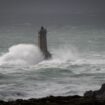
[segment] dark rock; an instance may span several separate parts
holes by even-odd
[[[97,95],[101,95],[105,93],[105,84],[102,84],[102,87],[98,90],[93,92]]]
[[[53,97],[55,96],[51,96],[49,97],[38,99],[33,99],[25,100],[19,99],[15,101],[11,101],[7,102],[3,101],[0,101],[0,105],[105,105],[105,101],[104,100],[102,101],[94,99],[88,98],[84,97],[86,98],[79,96],[61,96]]]
[[[86,91],[84,94],[84,97],[93,97],[94,95],[94,93],[91,89],[90,91]]]
[[[91,91],[91,90],[84,93],[84,97],[88,97],[100,99],[105,100],[105,84],[102,84],[102,87],[98,90],[95,91]]]

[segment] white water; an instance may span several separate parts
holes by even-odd
[[[104,83],[105,66],[105,61],[104,56],[105,58],[104,51],[103,54],[102,54],[94,52],[86,54],[81,53],[73,46],[69,46],[65,45],[57,48],[58,49],[49,49],[52,54],[52,59],[48,60],[44,60],[42,54],[37,46],[30,44],[17,44],[19,45],[14,45],[9,48],[8,52],[4,52],[0,57],[0,99],[7,100],[11,99],[24,98],[33,98],[45,97],[51,95],[57,96],[60,95],[72,95],[76,94],[81,95],[87,90],[94,89],[98,89],[102,83]]]
[[[9,52],[4,52],[0,57],[0,66],[9,66],[13,67],[11,66],[32,67],[37,67],[37,69],[44,68],[50,68],[52,67],[57,68],[55,67],[62,68],[66,68],[70,66],[71,65],[80,65],[78,66],[83,65],[104,65],[105,63],[105,55],[99,54],[94,53],[94,52],[87,55],[82,55],[84,54],[79,53],[77,49],[71,46],[64,45],[60,47],[56,48],[58,49],[53,49],[51,50],[52,58],[53,59],[48,60],[44,60],[43,54],[42,54],[40,50],[36,45],[30,44],[17,44],[19,45],[14,45],[9,48],[8,51]]]
[[[79,53],[75,48],[71,47],[64,47],[60,47],[57,49],[52,49],[51,52],[53,56],[51,60],[43,60],[43,57],[40,51],[37,46],[30,44],[19,44],[13,46],[9,48],[8,52],[4,53],[0,58],[0,79],[1,77],[0,86],[0,99],[7,100],[21,98],[33,98],[45,97],[51,95],[56,95],[54,96],[61,95],[72,95],[77,94],[81,95],[87,90],[94,89],[98,89],[99,87],[99,82],[102,83],[103,81],[103,75],[97,75],[97,73],[105,73],[104,69],[105,67],[103,65],[97,62],[96,63],[90,59],[81,58],[80,54]],[[97,78],[99,78],[98,80],[97,82]]]
[[[8,52],[3,54],[0,58],[0,65],[19,65],[23,66],[28,65],[34,65],[38,63],[43,60],[43,56],[40,50],[37,46],[30,44],[17,44],[19,45],[14,45],[8,49]]]

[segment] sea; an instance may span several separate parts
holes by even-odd
[[[96,90],[100,88],[103,83],[105,83],[105,23],[104,19],[98,15],[89,14],[85,16],[81,16],[77,14],[76,16],[70,16],[65,19],[63,17],[59,18],[55,18],[52,22],[47,20],[39,24],[35,21],[36,22],[28,21],[16,22],[12,21],[6,25],[0,25],[0,100],[14,100],[19,99],[40,98],[50,96],[62,96],[83,95],[85,91],[92,90]],[[48,60],[44,60],[43,55],[38,46],[38,32],[41,26],[42,24],[47,30],[47,35],[48,51],[52,54],[52,58]]]

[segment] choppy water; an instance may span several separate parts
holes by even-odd
[[[105,82],[105,29],[102,27],[95,27],[91,25],[85,25],[73,26],[67,25],[63,26],[57,25],[59,26],[48,26],[48,41],[49,49],[53,56],[54,57],[50,60],[43,60],[43,56],[37,46],[37,31],[38,27],[32,27],[31,24],[28,23],[24,24],[14,25],[10,27],[2,27],[0,30],[0,99],[6,100],[10,99],[25,98],[36,98],[43,97],[51,95],[57,96],[60,95],[64,96],[69,95],[76,95],[74,94],[82,95],[87,90],[93,89],[97,89],[99,88],[101,84]]]

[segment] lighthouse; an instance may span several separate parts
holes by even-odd
[[[44,59],[50,59],[51,58],[51,54],[50,53],[48,50],[47,45],[47,30],[42,26],[38,33],[38,41],[39,47],[44,56]]]

